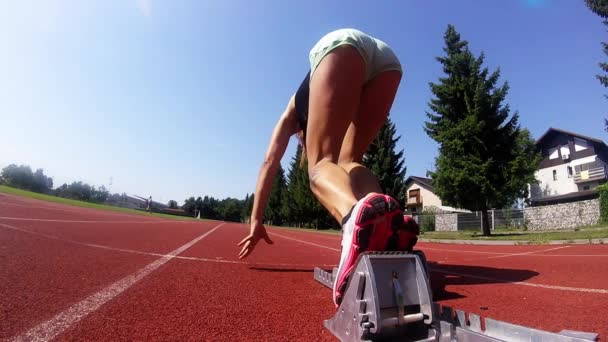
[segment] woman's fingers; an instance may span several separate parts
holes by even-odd
[[[239,259],[245,258],[246,257],[250,254],[256,244],[249,240],[244,245],[239,254]]]
[[[242,245],[253,237],[251,234],[247,236],[237,244],[237,246],[241,246]]]
[[[266,243],[271,244],[275,244],[270,238],[265,230],[264,232],[252,233],[250,234],[238,243],[237,246],[243,246],[239,254],[239,259],[245,258],[252,252],[260,238],[263,238]]]

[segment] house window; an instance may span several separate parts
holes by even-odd
[[[553,180],[556,181],[557,181],[557,170],[553,170]]]
[[[549,159],[557,159],[558,157],[558,152],[557,148],[551,148],[553,149],[549,149]]]
[[[564,158],[566,158],[563,156],[569,156],[570,154],[570,150],[568,146],[562,146],[560,147],[560,151],[563,159]]]
[[[417,209],[416,207],[412,207],[411,212],[415,213],[416,212],[417,212],[416,208]]]
[[[581,151],[587,149],[588,147],[587,141],[578,138],[574,138],[575,151]]]
[[[590,189],[590,186],[583,186],[583,190],[585,191]]]
[[[568,166],[567,168],[568,178],[572,178],[573,176],[573,171],[572,167]]]
[[[408,203],[420,203],[420,189],[409,190]]]

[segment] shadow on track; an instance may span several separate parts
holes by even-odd
[[[481,266],[463,265],[440,264],[433,262],[428,262],[431,275],[430,279],[434,300],[442,300],[462,298],[467,297],[461,294],[447,291],[445,287],[451,285],[464,285],[503,284],[525,281],[539,275],[539,273],[534,271],[528,270],[501,268],[496,268]]]

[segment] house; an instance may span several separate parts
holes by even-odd
[[[530,199],[533,205],[539,205],[565,202],[597,197],[597,193],[594,189],[599,185],[606,182],[606,165],[608,165],[608,146],[601,140],[555,128],[549,128],[536,142],[537,149],[541,152],[543,158],[539,165],[535,175],[537,183],[530,186]]]
[[[426,210],[431,210],[437,212],[468,212],[470,211],[458,209],[443,205],[441,200],[433,191],[432,179],[414,176],[411,176],[406,179],[405,185],[406,189],[406,214],[412,215],[413,214],[419,214]]]

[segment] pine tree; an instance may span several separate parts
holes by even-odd
[[[435,191],[446,205],[482,212],[482,230],[484,235],[490,235],[488,209],[499,208],[512,204],[517,198],[527,197],[527,185],[534,182],[534,174],[539,158],[528,132],[519,128],[518,121],[519,116],[517,112],[510,116],[510,107],[502,104],[507,94],[509,88],[506,82],[501,86],[496,86],[501,73],[497,70],[490,74],[487,68],[483,68],[484,54],[476,58],[468,48],[468,42],[461,39],[453,26],[449,25],[444,37],[446,56],[436,58],[443,66],[443,70],[446,76],[440,78],[438,84],[431,83],[430,87],[435,97],[428,103],[431,111],[426,113],[429,119],[425,124],[425,132],[439,144],[439,155],[436,159],[436,170],[432,174]]]
[[[298,145],[296,152],[290,163],[287,192],[288,199],[285,203],[283,210],[289,218],[292,224],[299,226],[305,223],[308,210],[308,197],[312,195],[309,188],[307,172],[305,168],[300,166],[300,161],[302,153],[302,147]]]
[[[281,225],[283,222],[283,209],[282,211],[283,204],[282,204],[285,197],[286,187],[285,171],[280,163],[277,172],[273,180],[272,186],[269,195],[264,214],[265,221],[269,222],[274,225]]]
[[[254,198],[254,194],[250,194],[252,195],[250,197],[249,194],[246,194],[246,197],[244,201],[243,206],[241,213],[241,216],[242,222],[249,223],[250,221]]]
[[[304,165],[300,166],[300,162],[302,153],[302,149],[299,145],[290,164],[286,197],[283,208],[284,215],[291,225],[313,227],[318,229],[323,228],[333,228],[340,227],[338,223],[320,203],[311,191],[309,181],[307,162],[305,160]]]
[[[603,24],[608,26],[608,0],[585,0],[586,4],[590,9],[592,11],[604,19]],[[608,75],[601,75],[597,74],[596,77],[604,87],[608,87]],[[604,62],[600,62],[599,65],[604,72],[608,72],[608,63]],[[603,51],[608,56],[608,43],[602,42]],[[604,118],[605,129],[608,133],[608,120]],[[608,98],[608,94],[604,96]]]
[[[400,138],[396,136],[396,129],[395,124],[389,118],[385,123],[370,146],[364,157],[363,164],[367,168],[377,176],[383,192],[398,200],[403,206],[405,198],[404,194],[405,188],[405,178],[406,168],[404,165],[403,150],[396,152],[396,145]]]

